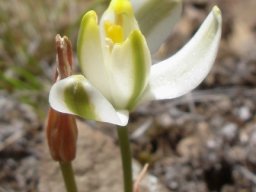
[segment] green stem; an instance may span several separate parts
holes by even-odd
[[[117,128],[118,132],[119,142],[121,153],[122,160],[123,174],[124,188],[124,192],[132,192],[133,190],[132,170],[132,160],[130,146],[129,140],[128,127],[119,127]]]
[[[77,192],[77,187],[75,181],[74,175],[71,162],[63,163],[65,162],[59,162],[63,177],[65,183],[66,191],[69,192]]]

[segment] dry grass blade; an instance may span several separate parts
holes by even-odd
[[[145,164],[142,170],[138,176],[134,184],[134,188],[133,191],[136,192],[140,192],[140,184],[142,180],[146,174],[147,170],[148,170],[149,164]]]

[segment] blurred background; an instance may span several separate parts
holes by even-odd
[[[163,187],[162,191],[193,192],[222,191],[220,192],[256,191],[256,39],[256,0],[184,0],[182,18],[168,39],[161,47],[158,54],[159,58],[165,58],[176,52],[180,48],[191,38],[214,5],[218,5],[222,11],[223,17],[223,29],[222,40],[216,62],[211,72],[199,88],[185,96],[174,100],[149,103],[139,107],[132,113],[131,124],[131,143],[134,157],[140,166],[146,162],[150,163],[149,173],[153,175]],[[44,125],[48,107],[48,95],[55,69],[55,34],[67,35],[73,43],[75,70],[79,71],[76,59],[76,41],[81,17],[88,9],[95,9],[100,15],[108,4],[109,0],[77,0],[71,1],[65,0],[53,1],[49,0],[39,1],[0,0],[0,171],[0,191],[50,191],[39,186],[48,185],[55,173],[43,173],[41,169],[50,169],[56,165],[49,164],[48,150],[45,144]],[[99,123],[83,122],[84,130],[91,130],[85,134],[86,142],[102,143],[103,140],[112,143],[108,148],[116,148],[117,143],[114,126]],[[115,191],[110,187],[116,184],[99,182],[99,178],[86,181],[92,185],[91,191]],[[88,161],[92,164],[99,161],[103,162],[113,160],[102,155],[95,160],[91,155],[80,161]],[[89,150],[100,151],[103,155],[101,148],[84,148],[86,154],[90,154]],[[86,137],[86,134],[101,135],[96,137]],[[86,146],[81,139],[78,146]],[[113,153],[118,162],[118,153]],[[80,170],[80,178],[84,172]],[[102,178],[108,181],[108,177]]]

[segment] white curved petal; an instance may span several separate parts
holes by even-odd
[[[105,95],[109,95],[109,89],[108,76],[106,68],[104,62],[101,44],[100,34],[99,29],[96,12],[92,11],[88,11],[83,17],[80,27],[77,44],[78,56],[79,62],[83,73],[87,79]]]
[[[98,90],[91,85],[82,75],[74,75],[59,81],[52,86],[49,97],[49,102],[52,108],[60,112],[65,113],[77,115],[87,119],[105,122],[116,124],[121,126],[125,126],[128,122],[128,111],[116,111],[113,107]]]
[[[146,38],[148,45],[152,54],[156,52],[159,48],[162,43],[168,38],[172,29],[179,19],[181,15],[182,9],[182,0],[160,0],[162,1],[156,0],[130,0],[135,10],[135,15],[138,22],[140,28],[142,32]]]
[[[151,64],[151,60],[150,53],[147,46],[145,39],[139,30],[134,30],[131,34],[126,41],[121,44],[116,44],[113,49],[111,56],[112,63],[111,66],[111,87],[113,88],[112,93],[112,98],[114,103],[117,108],[126,109],[132,109],[136,103],[138,98],[144,90],[148,82],[149,71]]]
[[[207,75],[213,64],[216,56],[221,35],[221,26],[222,22],[221,13],[218,7],[215,6],[202,25],[198,31],[190,41],[177,53],[172,57],[161,62],[151,67],[151,72],[149,86],[144,96],[148,99],[169,99],[177,97],[186,94],[200,84]]]

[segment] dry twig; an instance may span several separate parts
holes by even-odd
[[[134,188],[133,191],[136,192],[140,192],[140,184],[146,173],[148,169],[149,164],[145,164],[145,165],[140,173],[137,178],[134,184]]]

